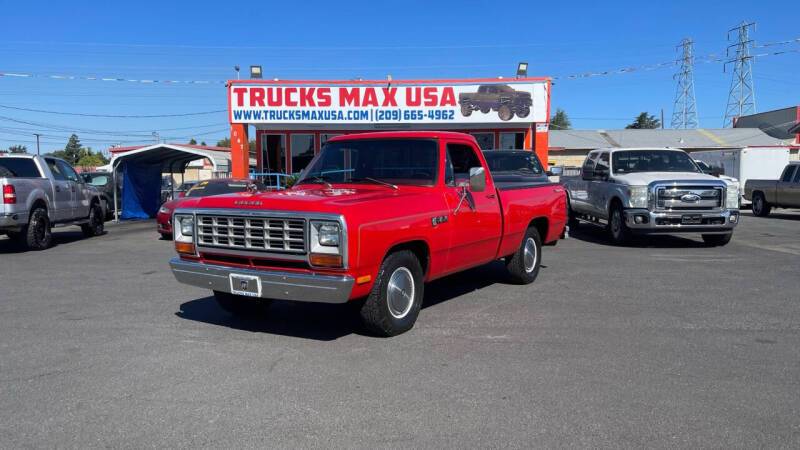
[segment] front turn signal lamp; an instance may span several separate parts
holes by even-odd
[[[312,266],[317,267],[340,268],[343,266],[343,259],[341,255],[315,253],[311,253],[309,257],[309,261]]]

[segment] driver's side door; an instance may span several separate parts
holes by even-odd
[[[445,157],[445,196],[449,211],[450,231],[450,249],[447,262],[447,272],[453,272],[491,261],[495,258],[502,229],[500,206],[496,191],[491,178],[480,161],[475,149],[471,145],[458,143],[447,143]],[[485,188],[479,192],[473,192],[469,186],[470,168],[481,168],[486,181]]]
[[[70,165],[65,162],[57,159],[56,163],[66,177],[69,183],[71,194],[71,209],[70,220],[88,217],[89,211],[89,206],[90,198],[88,193],[88,189],[84,181]]]
[[[592,180],[588,182],[588,203],[591,213],[598,217],[608,219],[608,212],[606,209],[606,205],[608,198],[609,187],[608,178],[610,174],[609,151],[599,153],[595,167]]]

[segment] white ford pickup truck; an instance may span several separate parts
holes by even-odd
[[[699,233],[708,245],[724,245],[729,242],[739,218],[739,194],[738,183],[729,182],[704,173],[684,150],[668,148],[608,148],[591,151],[584,162],[579,176],[561,178],[567,192],[571,227],[585,221],[606,225],[611,240],[619,244],[624,243],[633,234],[674,233]]]
[[[2,189],[2,201],[0,205],[0,234],[5,233],[12,239],[32,250],[40,250],[48,248],[52,244],[51,230],[53,226],[80,225],[85,236],[95,236],[103,233],[105,212],[99,191],[94,187],[84,182],[70,165],[61,159],[47,156],[43,157],[24,154],[0,154],[0,189]]]

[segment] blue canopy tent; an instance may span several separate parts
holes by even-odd
[[[226,172],[230,166],[230,149],[170,144],[155,144],[150,146],[143,147],[115,154],[111,162],[115,186],[117,177],[122,175],[122,186],[121,211],[115,210],[115,220],[124,219],[143,219],[155,217],[160,206],[161,192],[161,176],[165,173],[183,173],[190,162],[200,159],[208,159],[211,163],[214,173]],[[115,187],[114,200],[117,205],[118,192]]]

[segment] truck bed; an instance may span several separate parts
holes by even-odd
[[[509,182],[504,186],[496,185],[499,200],[504,220],[502,237],[498,251],[498,258],[511,254],[518,248],[532,218],[536,219],[541,226],[540,232],[542,243],[551,243],[557,241],[561,236],[565,227],[567,219],[566,193],[560,185],[554,183],[542,181],[543,182]]]

